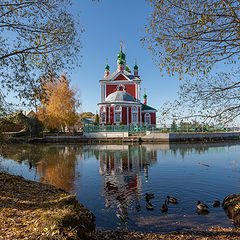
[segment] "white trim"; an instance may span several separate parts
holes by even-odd
[[[98,105],[99,107],[104,106],[111,104],[113,106],[117,105],[126,106],[130,107],[134,105],[134,106],[141,107],[141,105],[137,102],[127,102],[129,103],[123,102],[108,102],[104,103],[98,103]]]
[[[151,114],[150,113],[146,113],[144,116],[144,120],[145,124],[151,125]],[[146,123],[146,117],[150,117],[150,123]]]
[[[127,107],[127,126],[129,123],[129,107]]]
[[[100,109],[100,118],[101,122],[100,120],[101,124],[107,123],[106,122],[106,117],[107,119],[106,112],[106,106],[102,106]],[[105,121],[102,120],[102,116],[104,113],[105,117]]]
[[[138,107],[137,106],[133,106],[132,108],[131,106],[131,123],[136,124],[138,123]],[[133,121],[134,117],[133,119],[133,115],[135,115],[136,113],[137,116],[135,120],[137,121]]]
[[[129,81],[133,81],[127,77],[124,73],[123,71],[119,71],[110,81],[115,81],[115,80],[120,74],[124,76],[124,77],[128,79],[126,80],[117,80],[118,81],[127,81],[128,80]]]
[[[141,95],[140,97],[141,93],[140,95],[141,91],[140,84],[138,82],[138,95],[139,93],[138,97],[139,103],[140,101]]]
[[[156,113],[158,111],[156,110],[144,110],[141,112],[146,113]]]
[[[110,84],[112,85],[116,83],[117,84],[123,83],[124,81],[124,84],[131,84],[136,83],[140,84],[142,80],[128,80],[130,81],[126,80],[100,80],[100,83],[106,84]]]
[[[115,105],[114,108],[114,122],[115,124],[119,124],[122,120],[122,106],[120,105]],[[115,118],[116,113],[119,113],[120,115],[120,121],[118,122],[116,122],[116,116]],[[116,110],[117,107],[119,107],[119,110]]]

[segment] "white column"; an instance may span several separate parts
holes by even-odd
[[[127,107],[127,126],[129,123],[129,107]]]
[[[138,97],[139,103],[141,99],[139,98],[141,98],[140,89],[140,84],[138,84]]]
[[[104,87],[102,83],[101,84],[101,102],[105,101],[104,100]]]

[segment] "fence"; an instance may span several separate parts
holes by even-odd
[[[165,133],[172,132],[226,132],[239,131],[240,129],[236,127],[226,127],[222,125],[207,126],[201,125],[203,126],[165,126],[147,125],[141,125],[143,126],[137,125],[99,125],[92,123],[85,123],[83,126],[83,131],[86,132],[127,132],[131,135],[137,134],[145,134],[147,130],[148,131],[157,132],[167,132]]]
[[[145,134],[147,130],[148,131],[154,130],[157,127],[154,125],[145,125],[141,126],[137,125],[100,125],[91,124],[87,123],[88,124],[84,124],[83,129],[84,132],[127,132],[130,134]]]

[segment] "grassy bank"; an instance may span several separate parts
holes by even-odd
[[[26,180],[19,176],[14,176],[0,171],[0,239],[82,239],[88,239],[95,230],[94,219],[93,214],[77,201],[75,197],[66,193],[65,191],[58,189],[50,185],[40,183]]]

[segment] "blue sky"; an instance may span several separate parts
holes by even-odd
[[[116,62],[118,53],[120,48],[120,40],[125,41],[125,49],[127,64],[132,70],[136,57],[139,68],[139,74],[142,80],[141,95],[143,95],[145,87],[148,97],[148,104],[159,109],[165,101],[170,101],[176,98],[179,82],[177,76],[170,78],[166,73],[162,78],[162,74],[154,64],[151,56],[147,49],[143,48],[140,39],[145,34],[144,30],[144,26],[147,22],[146,18],[150,15],[151,9],[147,2],[143,0],[101,0],[100,3],[89,0],[73,0],[73,8],[75,12],[80,14],[80,21],[85,30],[82,36],[82,45],[81,56],[82,66],[74,70],[71,75],[71,85],[77,87],[80,91],[82,105],[81,112],[90,111],[94,113],[98,110],[97,103],[100,103],[100,89],[99,80],[103,78],[107,57],[110,68],[110,72],[116,71],[117,66]]]

